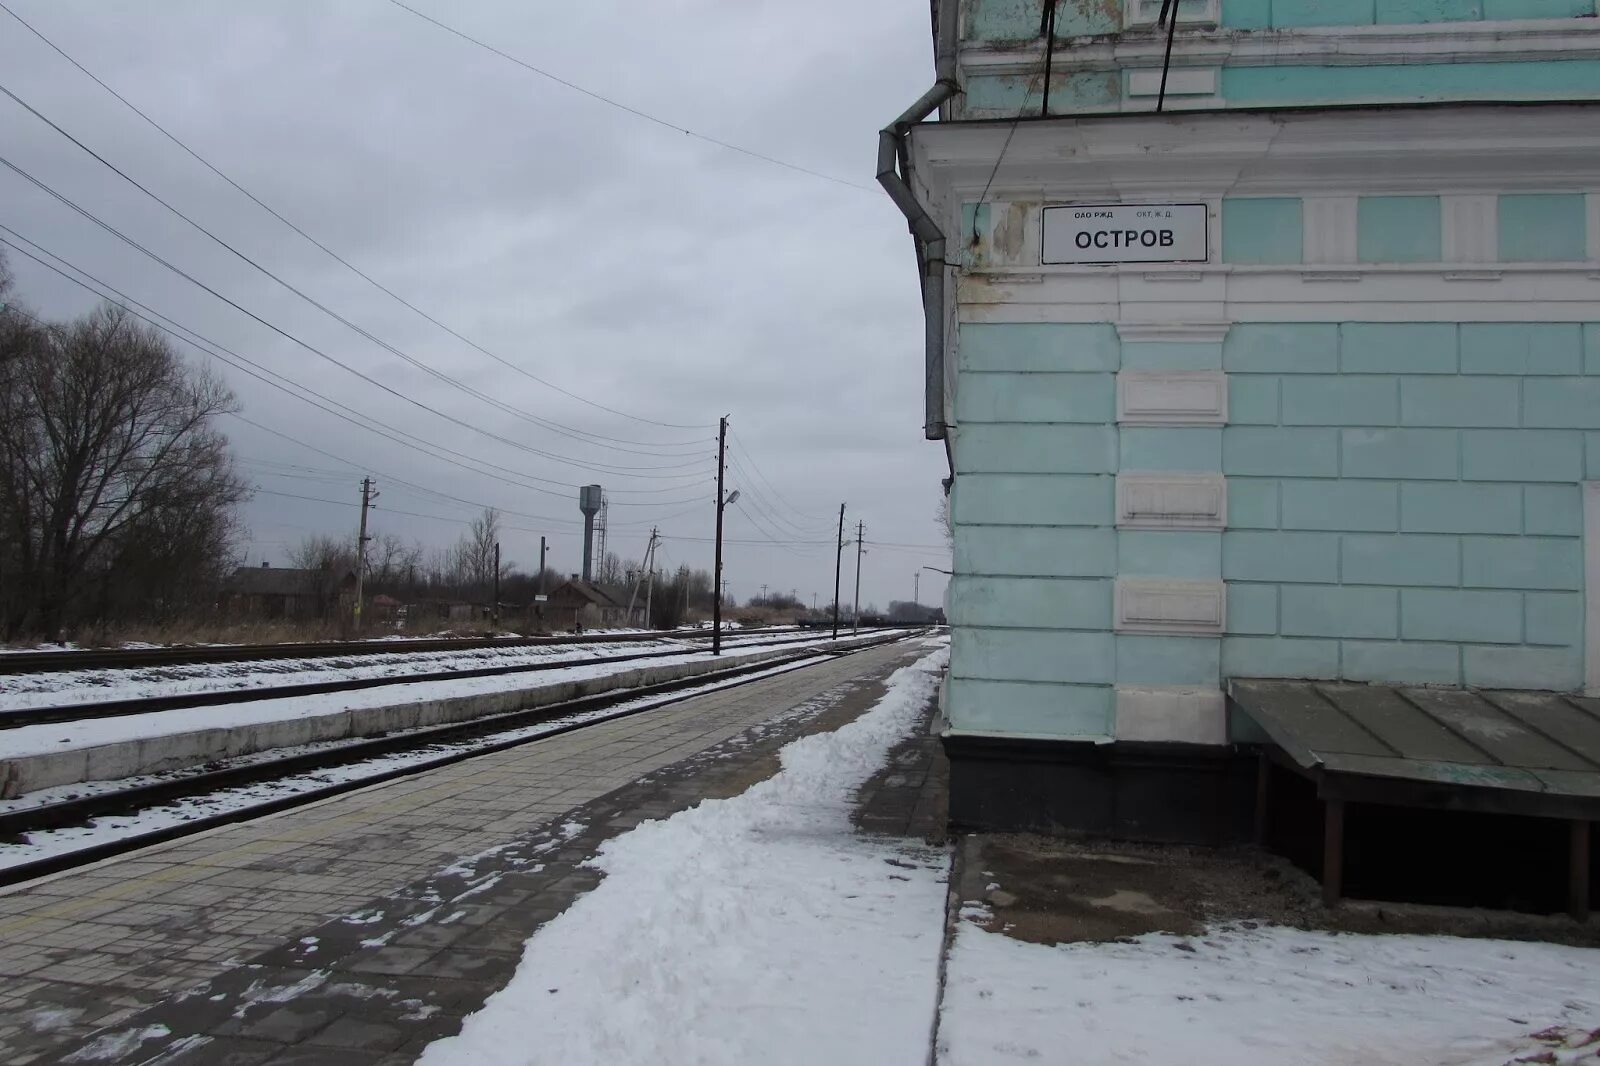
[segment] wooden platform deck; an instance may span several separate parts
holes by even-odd
[[[1264,754],[1257,808],[1258,827],[1266,814],[1269,758],[1313,781],[1325,806],[1324,897],[1332,905],[1342,889],[1344,804],[1348,802],[1512,814],[1565,820],[1569,823],[1568,908],[1579,921],[1588,917],[1591,823],[1600,820],[1600,699],[1527,691],[1476,691],[1234,678],[1229,684],[1230,711],[1245,714],[1265,731],[1272,742]]]

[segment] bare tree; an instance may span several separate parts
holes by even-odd
[[[954,542],[954,525],[950,494],[946,493],[940,497],[935,516],[943,538],[948,546],[953,550]]]
[[[368,577],[374,587],[380,589],[391,589],[401,583],[416,568],[422,557],[423,549],[419,542],[406,543],[400,536],[391,533],[378,536],[369,547],[367,555],[367,567]]]
[[[324,534],[312,534],[304,538],[287,553],[292,566],[302,569],[332,571],[341,573],[353,572],[356,559],[354,539]]]
[[[467,532],[462,535],[454,550],[454,568],[459,584],[470,586],[472,594],[481,597],[491,595],[496,572],[495,563],[495,547],[501,536],[501,515],[493,507],[487,508],[471,522]],[[510,568],[510,562],[502,561],[500,571],[502,575]]]
[[[153,330],[140,326],[125,309],[107,305],[66,326],[23,328],[13,322],[0,336],[0,550],[0,624],[9,638],[30,631],[55,636],[65,624],[76,626],[96,611],[92,577],[98,573],[102,591],[116,578],[111,564],[140,540],[152,544],[163,528],[181,528],[213,539],[230,527],[225,518],[248,496],[248,487],[235,473],[225,438],[212,425],[217,416],[237,409],[234,397],[218,378],[185,365]]]

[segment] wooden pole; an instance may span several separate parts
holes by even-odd
[[[1323,900],[1325,906],[1331,908],[1337,905],[1342,895],[1344,848],[1344,800],[1329,799],[1325,801],[1325,816],[1322,878]]]
[[[1573,819],[1569,823],[1569,866],[1568,887],[1569,913],[1575,921],[1586,922],[1590,915],[1590,847],[1591,823],[1586,820]]]
[[[1270,791],[1271,762],[1267,754],[1263,749],[1258,758],[1255,810],[1254,815],[1254,838],[1257,846],[1265,846],[1268,828],[1268,806]]]

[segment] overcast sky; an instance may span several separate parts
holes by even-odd
[[[765,584],[830,599],[838,504],[867,527],[862,603],[909,599],[918,566],[950,567],[934,517],[944,455],[921,435],[921,326],[914,261],[904,221],[872,182],[876,133],[932,81],[927,0],[656,0],[406,2],[526,62],[676,125],[854,183],[854,188],[759,161],[615,109],[482,50],[386,1],[4,0],[4,4],[244,188],[380,283],[512,366],[476,351],[361,279],[207,170],[1,11],[0,83],[236,249],[385,343],[466,387],[438,379],[339,322],[189,227],[9,99],[0,95],[0,155],[265,320],[402,395],[396,396],[323,359],[151,261],[13,173],[0,167],[0,222],[200,334],[363,415],[461,456],[469,469],[377,436],[186,348],[226,376],[252,423],[224,420],[245,475],[263,490],[245,508],[251,563],[283,564],[294,543],[314,532],[353,532],[360,475],[371,473],[381,494],[372,529],[443,547],[483,503],[506,511],[503,555],[530,569],[546,533],[556,569],[578,570],[581,540],[575,485],[599,481],[610,493],[611,549],[639,559],[652,523],[662,528],[661,565],[711,567],[716,416],[730,414],[735,439],[725,577],[741,602]],[[21,297],[39,313],[62,318],[88,310],[97,298],[9,251]],[[540,384],[516,368],[599,404],[650,422],[617,416]],[[944,576],[923,572],[922,601],[939,602]]]

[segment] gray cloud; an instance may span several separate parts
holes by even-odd
[[[367,285],[233,191],[1,14],[0,81],[226,240],[394,346],[502,402],[595,434],[663,444],[658,456],[606,450],[548,432],[444,385],[326,317],[164,212],[8,101],[0,102],[0,138],[6,156],[261,316],[393,387],[486,431],[587,463],[648,468],[702,456],[692,479],[602,473],[539,458],[423,412],[333,367],[154,265],[9,174],[0,172],[0,219],[199,332],[372,417],[502,467],[568,484],[602,481],[613,494],[613,547],[638,557],[653,522],[667,534],[664,561],[709,567],[714,423],[723,412],[777,493],[748,471],[730,481],[759,498],[730,512],[730,539],[830,541],[840,500],[868,524],[868,541],[933,546],[942,450],[920,438],[920,314],[904,223],[881,194],[833,185],[716,147],[606,107],[465,44],[387,3],[279,3],[250,10],[194,0],[149,4],[8,0],[23,17],[242,184],[374,277],[509,362],[608,406],[701,430],[670,430],[616,418],[550,390],[481,355]],[[875,132],[930,80],[925,2],[717,2],[444,5],[417,0],[417,6],[532,62],[684,126],[870,186]],[[543,518],[512,518],[505,554],[530,566],[546,531],[559,568],[576,567],[578,513],[570,491],[526,491],[398,447],[227,370],[248,417],[350,465],[234,421],[227,430],[257,483],[281,493],[353,502],[361,471],[373,470],[383,491],[376,526],[442,546],[462,527],[397,511],[466,519],[472,509],[393,480]],[[730,544],[727,567],[733,592],[743,599],[761,585],[831,594],[832,544]],[[305,533],[353,526],[354,508],[261,494],[247,508],[255,558],[277,560]],[[863,600],[908,598],[918,564],[948,565],[939,554],[878,547],[866,559]],[[13,262],[24,298],[53,316],[81,312],[92,299],[29,263]],[[925,601],[942,589],[938,575],[924,574]]]

